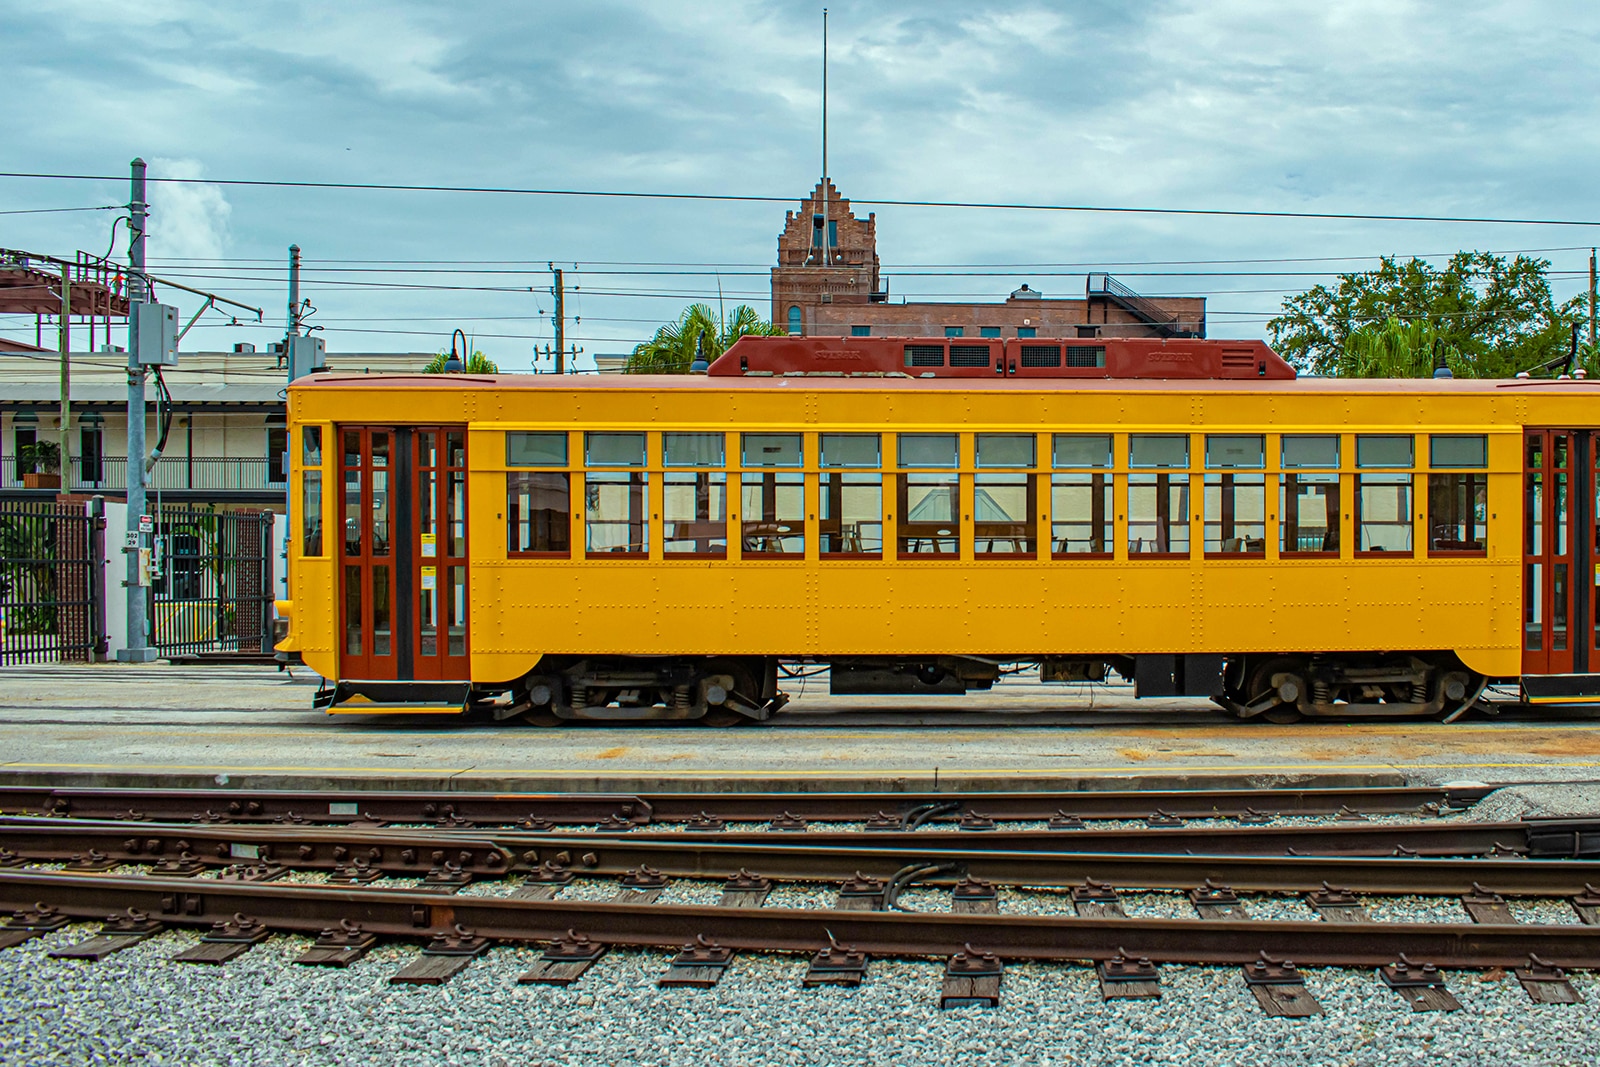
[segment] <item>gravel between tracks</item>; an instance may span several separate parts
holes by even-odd
[[[1399,1067],[1428,1064],[1566,1065],[1600,1060],[1600,986],[1590,974],[1575,978],[1589,1004],[1535,1007],[1512,978],[1455,973],[1448,977],[1465,1010],[1451,1015],[1416,1014],[1365,971],[1309,970],[1308,987],[1328,1012],[1307,1020],[1267,1019],[1232,968],[1164,967],[1162,1002],[1101,1002],[1091,970],[1070,964],[1030,964],[1007,967],[1000,1010],[936,1008],[942,967],[933,961],[875,961],[859,990],[801,990],[802,961],[792,957],[741,955],[713,990],[658,990],[669,953],[614,951],[573,988],[518,986],[514,980],[538,955],[536,948],[496,948],[443,988],[395,988],[386,979],[418,952],[415,946],[385,946],[343,971],[292,966],[308,939],[279,937],[221,968],[172,964],[166,958],[196,942],[193,932],[168,932],[98,963],[48,960],[47,949],[87,937],[94,927],[85,923],[0,953],[0,1063],[299,1064],[626,1065],[932,1063],[1092,1065],[1217,1063]]]

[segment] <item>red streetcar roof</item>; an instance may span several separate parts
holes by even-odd
[[[1293,380],[1297,372],[1260,340],[1235,340],[1116,338],[820,337],[743,337],[708,368],[710,377],[744,377],[763,374],[868,377],[910,377],[918,380],[1023,378],[1028,379]]]
[[[1071,378],[1048,379],[993,376],[987,379],[914,379],[901,377],[787,376],[710,377],[702,375],[499,374],[495,375],[343,374],[328,372],[300,377],[290,389],[453,389],[629,391],[763,391],[783,389],[826,392],[969,392],[1202,393],[1362,393],[1453,394],[1517,390],[1597,395],[1600,379],[1369,379],[1302,377],[1291,381]]]

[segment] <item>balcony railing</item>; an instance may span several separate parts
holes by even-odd
[[[177,457],[165,456],[146,477],[146,485],[153,490],[252,491],[282,490],[287,487],[280,465],[264,457]],[[118,492],[126,488],[126,456],[102,456],[98,463],[81,456],[72,456],[70,464],[70,479],[63,478],[63,488],[75,492]],[[8,456],[0,466],[0,488],[18,488],[24,485],[23,473],[28,469],[14,456]]]

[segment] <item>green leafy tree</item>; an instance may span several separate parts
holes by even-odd
[[[1333,373],[1341,377],[1384,378],[1427,377],[1441,364],[1453,368],[1463,365],[1462,354],[1440,336],[1431,323],[1417,319],[1407,324],[1395,316],[1384,322],[1359,326],[1348,335],[1338,357]]]
[[[495,374],[500,372],[497,364],[490,360],[480,351],[474,350],[465,362],[463,373],[474,374]],[[446,352],[440,352],[423,369],[423,373],[434,374],[445,374],[445,364],[451,355]]]
[[[749,305],[741,304],[719,322],[717,314],[707,304],[697,303],[686,308],[677,320],[660,327],[652,339],[637,346],[625,365],[627,373],[687,373],[698,354],[711,363],[742,337],[778,335],[787,332],[763,320],[757,311]]]
[[[1341,275],[1335,285],[1320,285],[1284,301],[1283,312],[1266,324],[1278,351],[1301,370],[1319,374],[1349,376],[1427,376],[1442,362],[1458,377],[1507,377],[1566,356],[1572,323],[1582,317],[1581,298],[1556,306],[1546,276],[1550,261],[1519,255],[1512,260],[1487,253],[1460,252],[1441,269],[1423,260],[1385,257],[1377,270]]]

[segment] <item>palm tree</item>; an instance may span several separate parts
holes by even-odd
[[[719,322],[717,314],[705,303],[697,303],[686,308],[676,321],[660,327],[652,340],[637,345],[626,366],[626,373],[687,373],[698,356],[711,363],[742,337],[778,335],[787,331],[773,327],[751,306],[741,303]]]
[[[1460,353],[1440,337],[1431,323],[1419,320],[1406,323],[1392,316],[1384,322],[1364,325],[1350,332],[1337,361],[1336,373],[1341,377],[1390,378],[1427,377],[1441,364],[1470,375],[1470,364],[1460,358]]]
[[[490,360],[480,351],[474,350],[466,361],[462,372],[469,374],[498,374],[499,370],[497,364]],[[437,354],[430,363],[423,368],[423,373],[434,374],[445,374],[445,363],[450,357],[449,353],[442,352]]]

